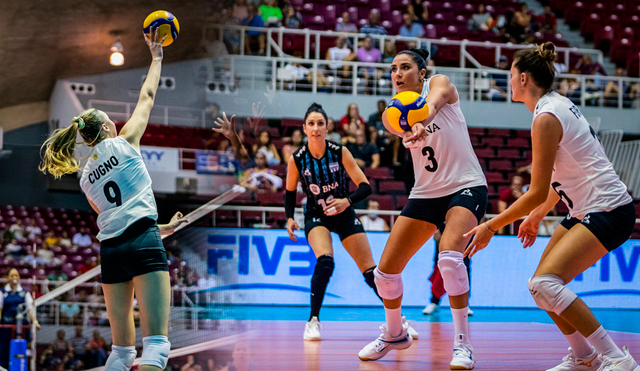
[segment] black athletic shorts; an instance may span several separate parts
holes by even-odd
[[[327,228],[330,232],[334,232],[338,234],[341,240],[341,241],[354,234],[360,233],[364,233],[365,231],[361,222],[356,215],[353,207],[346,208],[346,210],[339,214],[334,216],[318,215],[313,215],[310,213],[305,213],[305,236],[308,236],[311,230],[316,227],[322,226]]]
[[[634,229],[636,216],[635,208],[632,202],[607,212],[601,212],[589,213],[581,220],[574,218],[564,219],[560,224],[568,230],[579,223],[583,225],[594,234],[608,251],[613,251],[627,240],[631,235]]]
[[[130,226],[119,236],[102,241],[100,251],[102,271],[102,283],[111,284],[130,281],[133,277],[156,271],[169,271],[167,258],[158,227],[155,220],[148,218],[144,218],[137,221]]]
[[[401,216],[424,221],[431,223],[438,227],[445,221],[446,215],[449,209],[456,206],[461,206],[471,211],[476,217],[479,223],[485,213],[488,201],[488,191],[486,186],[477,186],[475,187],[465,188],[453,194],[447,196],[436,198],[419,198],[409,199],[402,211]]]

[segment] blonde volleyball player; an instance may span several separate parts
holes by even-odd
[[[40,169],[57,177],[79,171],[78,162],[73,158],[78,132],[92,149],[88,162],[82,170],[80,185],[93,209],[99,214],[97,221],[100,231],[97,237],[101,242],[102,285],[112,332],[113,342],[112,351],[107,360],[105,368],[110,371],[129,371],[136,356],[133,310],[133,299],[134,291],[140,308],[143,339],[143,350],[140,371],[164,370],[167,364],[170,347],[167,335],[170,306],[170,281],[166,255],[160,235],[170,235],[179,224],[186,222],[178,212],[167,225],[157,225],[156,220],[158,216],[150,178],[140,154],[140,140],[146,128],[158,85],[163,55],[162,42],[157,40],[157,33],[151,32],[153,39],[144,36],[153,58],[146,80],[141,89],[140,98],[131,117],[118,135],[115,125],[104,112],[94,109],[87,110],[74,119],[70,127],[58,130],[43,144],[45,151]]]
[[[382,120],[389,131],[402,137],[404,143],[411,151],[415,175],[415,184],[411,191],[408,202],[393,227],[378,266],[374,273],[379,295],[384,299],[386,323],[381,326],[382,333],[380,337],[363,348],[358,355],[361,360],[378,360],[393,349],[407,349],[412,343],[400,318],[403,289],[401,273],[410,259],[427,241],[442,223],[446,221],[446,228],[440,240],[439,267],[450,299],[455,331],[455,336],[451,369],[473,369],[475,362],[468,327],[468,297],[469,283],[462,253],[470,239],[462,236],[468,230],[476,226],[484,215],[487,203],[487,186],[485,178],[471,144],[456,88],[451,84],[447,76],[437,75],[427,79],[426,59],[429,51],[423,49],[411,49],[398,53],[391,65],[392,79],[398,92],[414,91],[425,97],[430,110],[427,119],[414,125],[411,132],[401,133],[390,127],[385,110]]]
[[[620,349],[611,339],[584,302],[565,285],[628,239],[634,229],[635,211],[632,200],[608,159],[595,133],[577,107],[568,99],[552,91],[555,74],[553,63],[556,54],[554,45],[548,42],[540,46],[519,51],[515,54],[512,66],[510,83],[514,101],[522,101],[533,114],[532,133],[532,161],[531,184],[527,192],[499,216],[471,230],[466,236],[476,236],[465,253],[471,256],[486,246],[496,231],[523,216],[529,215],[520,227],[519,236],[525,248],[534,244],[540,222],[561,198],[569,208],[571,213],[555,230],[543,254],[537,270],[529,281],[529,289],[537,305],[549,314],[571,345],[570,352],[553,371],[585,370],[614,371],[640,371],[639,367],[626,348]]]

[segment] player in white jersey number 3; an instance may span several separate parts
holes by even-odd
[[[45,151],[40,169],[57,177],[79,171],[78,163],[74,156],[77,133],[81,135],[86,145],[92,148],[88,161],[82,171],[81,186],[89,202],[98,215],[99,238],[101,246],[102,285],[112,332],[112,349],[104,369],[111,371],[128,371],[132,366],[136,356],[133,305],[134,290],[139,304],[143,343],[140,371],[162,370],[166,369],[170,347],[168,339],[168,326],[170,307],[170,280],[165,250],[160,235],[171,235],[179,224],[186,222],[178,212],[167,225],[156,225],[158,215],[149,175],[140,154],[140,140],[146,128],[160,78],[163,53],[162,42],[152,30],[152,38],[144,36],[153,58],[147,77],[141,89],[139,100],[133,113],[118,135],[115,125],[104,112],[94,109],[87,110],[76,117],[68,128],[57,130],[44,144]]]
[[[555,230],[528,285],[536,304],[548,313],[570,344],[569,353],[552,371],[640,371],[640,367],[632,357],[626,347],[619,349],[584,302],[565,285],[628,239],[635,227],[635,210],[626,188],[614,170],[595,134],[577,107],[568,99],[551,90],[555,74],[553,62],[556,55],[554,44],[547,42],[541,46],[519,51],[515,54],[511,72],[511,84],[514,100],[523,102],[534,115],[532,127],[532,169],[530,189],[500,215],[466,234],[475,237],[465,253],[471,256],[487,245],[495,231],[527,215],[519,230],[519,236],[525,248],[534,244],[540,222],[560,199],[569,207],[570,214]]]
[[[388,130],[401,137],[412,155],[415,177],[415,184],[411,191],[408,202],[392,229],[378,266],[374,273],[378,293],[384,300],[386,323],[381,326],[382,334],[358,353],[360,360],[378,360],[393,349],[407,349],[411,344],[411,338],[401,320],[401,304],[403,289],[401,273],[410,259],[434,233],[439,225],[446,221],[446,228],[440,241],[439,266],[450,299],[455,332],[455,336],[451,369],[473,369],[475,361],[469,335],[468,316],[468,299],[469,283],[462,253],[470,238],[463,238],[463,233],[476,226],[484,215],[487,203],[487,187],[485,178],[471,144],[456,88],[450,82],[447,76],[439,75],[426,79],[426,60],[429,51],[422,49],[410,49],[399,53],[391,64],[392,78],[398,92],[411,91],[421,93],[429,106],[429,116],[424,122],[415,124],[411,132],[399,133],[389,127],[385,110],[383,121]]]

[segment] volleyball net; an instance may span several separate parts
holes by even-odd
[[[201,350],[209,344],[227,344],[220,339],[229,339],[243,330],[237,311],[232,294],[216,290],[216,287],[234,285],[233,278],[238,276],[226,272],[232,267],[222,266],[212,269],[208,265],[208,251],[215,248],[215,244],[208,243],[207,236],[213,224],[213,212],[230,201],[246,192],[245,188],[237,185],[228,191],[185,215],[188,223],[180,225],[172,235],[163,237],[163,242],[170,258],[170,272],[172,280],[171,307],[168,338],[172,345],[172,356],[182,355],[186,347],[196,347],[191,351]],[[87,338],[90,344],[100,344],[102,339],[111,345],[111,330],[99,279],[102,267],[98,266],[52,289],[52,282],[36,281],[45,293],[34,301],[34,306],[41,329],[35,333],[32,351],[36,352],[40,363],[43,355],[52,357],[60,363],[67,356],[50,345],[64,335],[64,339],[72,343],[77,335]],[[134,300],[134,319],[136,326],[136,346],[142,347],[139,312]],[[100,354],[92,358],[87,354],[84,369],[100,366]]]

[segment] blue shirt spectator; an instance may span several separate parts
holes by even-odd
[[[424,30],[421,24],[417,23],[414,23],[410,14],[406,13],[403,16],[403,25],[400,29],[400,36],[409,37],[422,37],[424,34]]]
[[[255,7],[249,6],[248,8],[249,14],[247,18],[245,18],[241,21],[241,25],[251,27],[264,27],[264,22],[261,16],[257,15],[255,11]],[[253,30],[245,32],[249,36],[260,36],[261,32]]]
[[[379,25],[379,11],[375,10],[372,10],[369,16],[369,23],[364,25],[359,32],[366,34],[371,35],[386,35],[387,33],[385,28]]]

